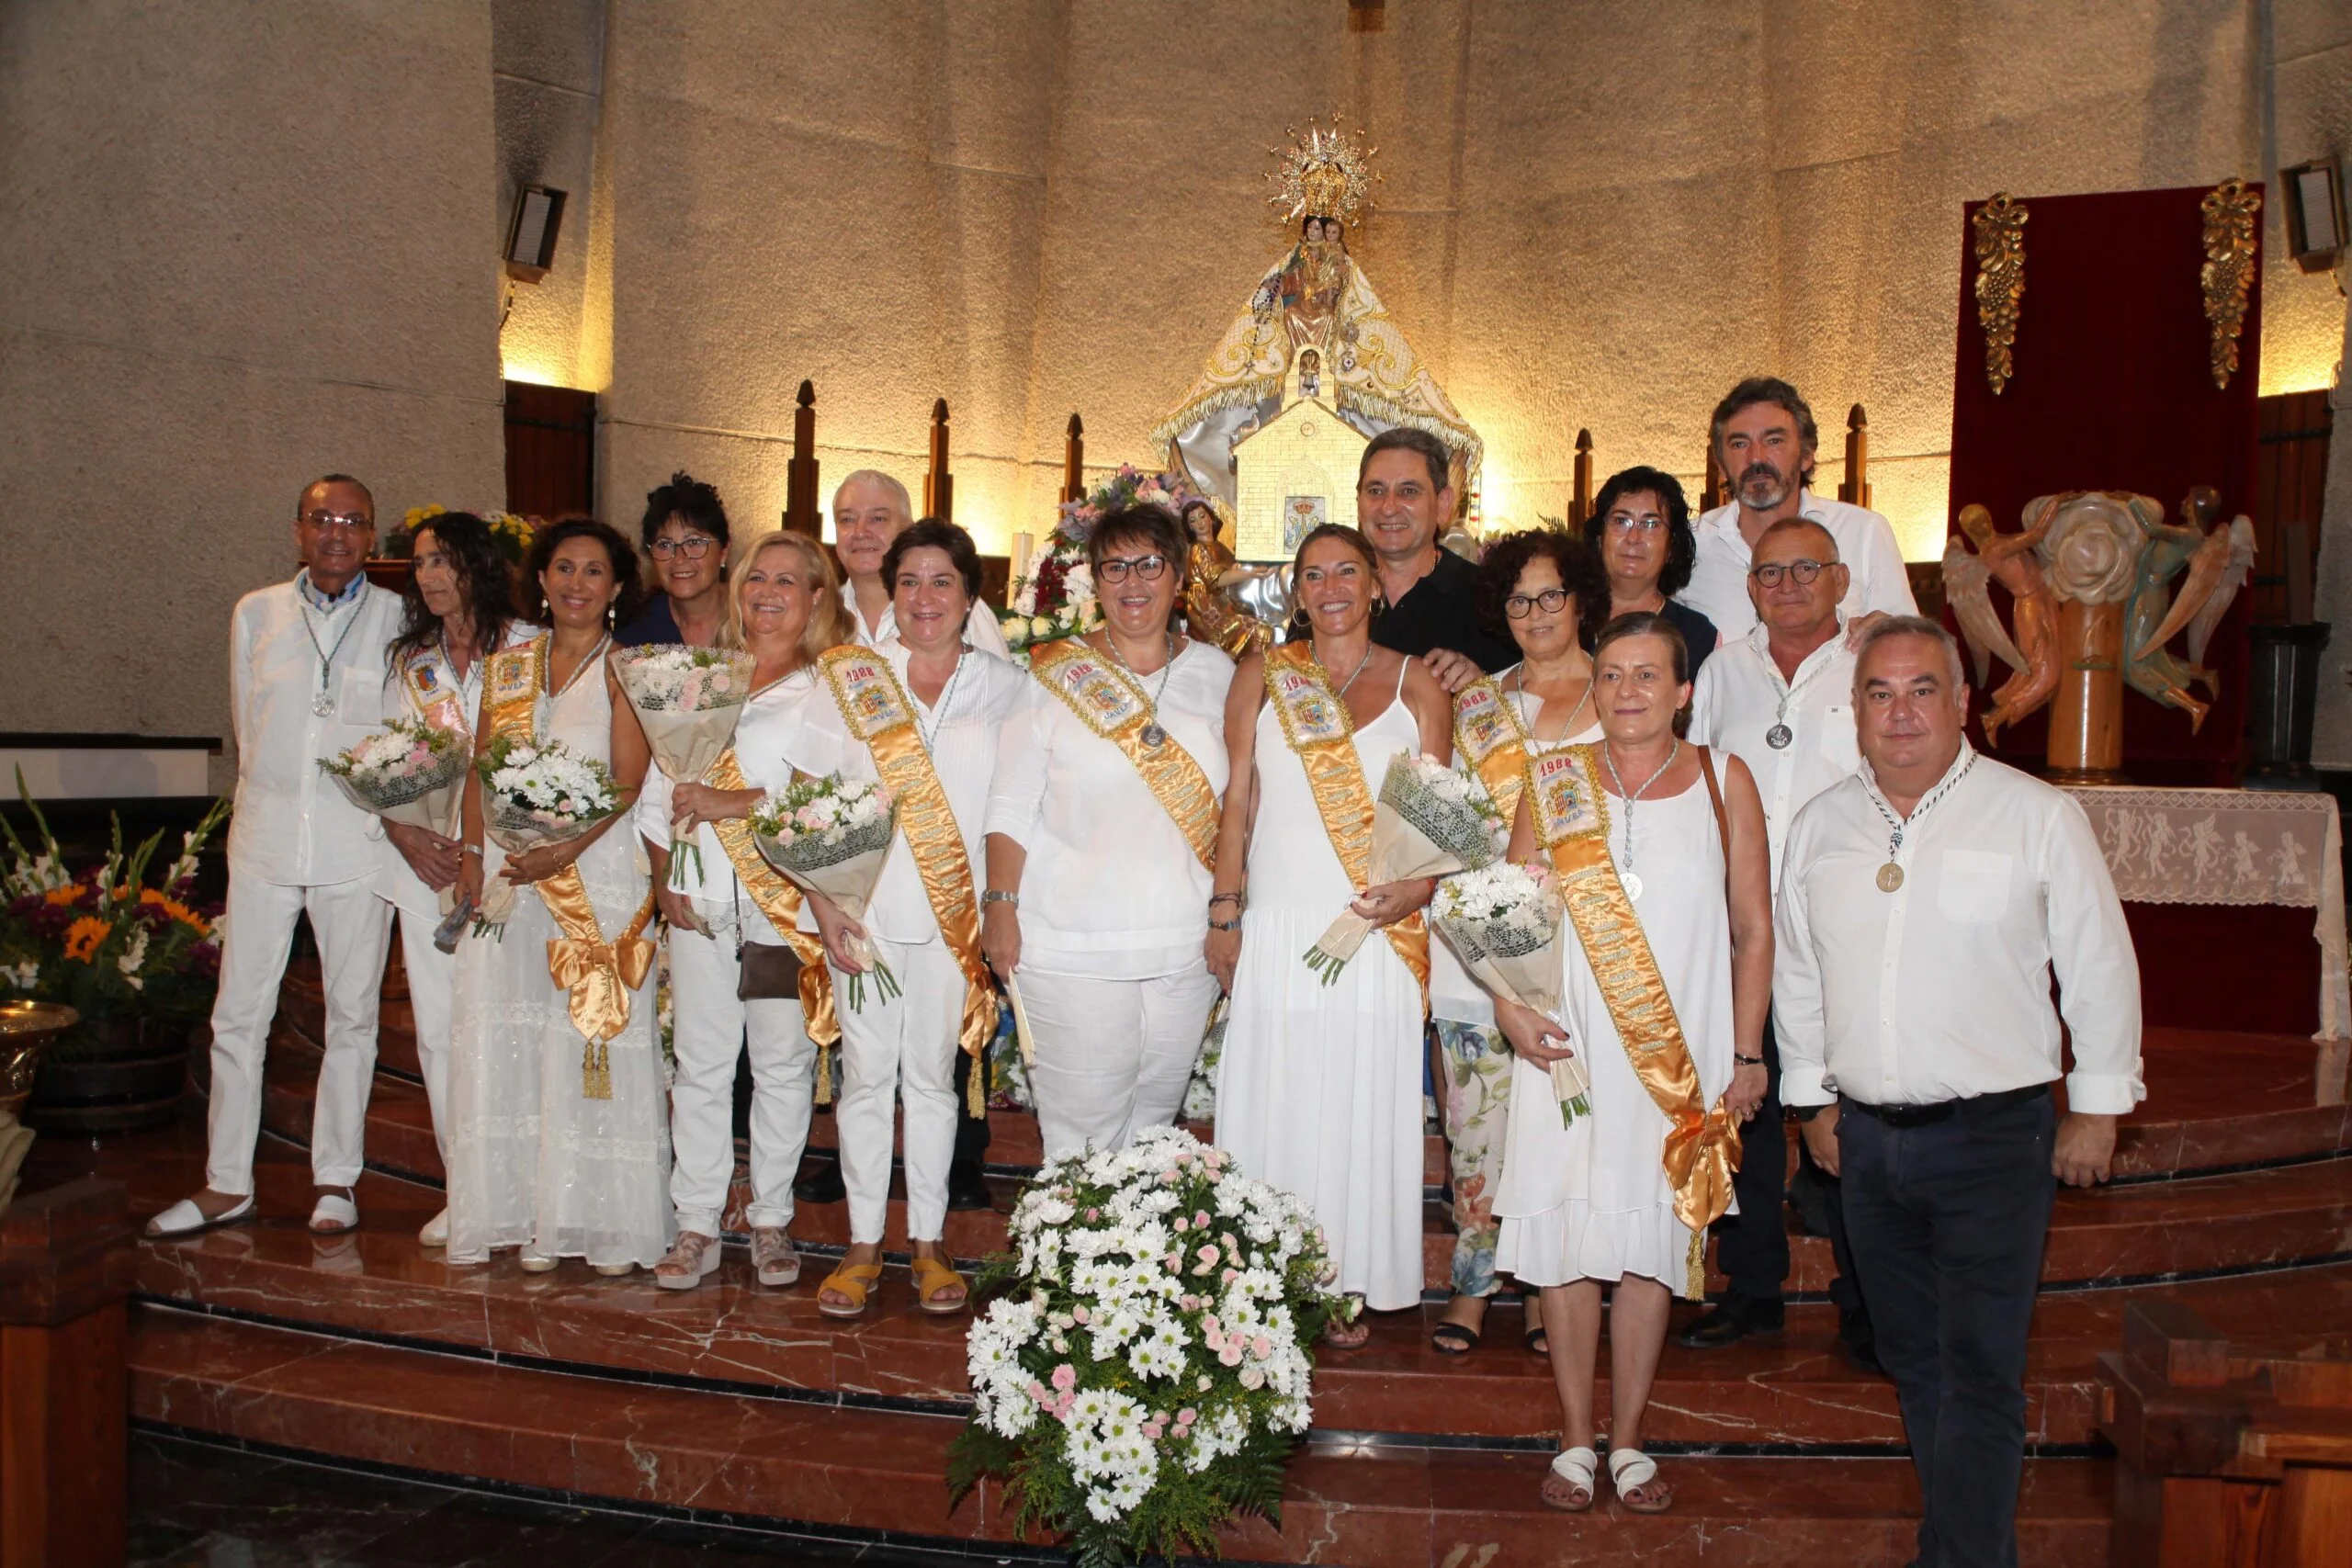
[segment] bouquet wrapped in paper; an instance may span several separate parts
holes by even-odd
[[[1490,865],[1497,860],[1509,829],[1480,781],[1428,756],[1399,751],[1390,761],[1376,796],[1368,887],[1409,878],[1447,875]],[[1371,922],[1351,908],[1342,912],[1305,954],[1306,964],[1331,985],[1374,928]]]
[[[493,739],[477,761],[485,831],[510,854],[518,854],[543,845],[567,841],[589,830],[620,808],[619,791],[604,763],[577,754],[560,742],[528,742],[503,735]],[[514,886],[502,877],[486,889],[475,928],[480,931],[500,929],[513,908]]]
[[[769,864],[805,890],[823,895],[853,920],[862,921],[879,879],[896,831],[896,806],[890,791],[877,782],[847,782],[837,773],[817,778],[796,776],[780,796],[774,794],[752,812],[750,822],[755,843]],[[900,993],[896,979],[865,937],[853,938],[850,954],[875,976],[880,997],[886,1001]],[[847,1000],[852,1010],[862,1010],[865,974],[847,976]]]
[[[617,650],[611,658],[617,681],[639,719],[653,760],[673,783],[698,782],[727,750],[752,687],[756,660],[750,652],[680,645],[657,645]],[[695,839],[673,837],[670,847],[671,886],[684,886],[685,855],[692,855],[697,878],[704,869]]]
[[[448,837],[471,748],[466,736],[417,719],[401,719],[333,758],[319,759],[318,763],[355,806],[391,821]]]
[[[1562,1023],[1564,904],[1555,876],[1548,867],[1503,861],[1444,879],[1430,906],[1432,923],[1453,946],[1469,973],[1494,993]],[[1551,1063],[1548,1071],[1565,1127],[1589,1111],[1588,1074],[1581,1059],[1574,1056]]]

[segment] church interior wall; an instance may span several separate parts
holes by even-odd
[[[367,474],[388,522],[415,503],[499,504],[497,374],[596,389],[601,506],[627,526],[643,492],[680,466],[718,482],[748,526],[779,514],[796,387],[814,380],[824,479],[878,466],[920,490],[931,400],[950,401],[957,513],[992,550],[1049,525],[1068,414],[1083,414],[1091,464],[1152,458],[1146,437],[1287,239],[1264,204],[1267,150],[1329,107],[1370,131],[1385,178],[1351,246],[1422,361],[1487,441],[1487,518],[1519,525],[1566,510],[1575,432],[1591,429],[1601,470],[1647,460],[1698,481],[1707,411],[1739,375],[1772,368],[1799,383],[1823,420],[1823,490],[1831,489],[1846,406],[1870,410],[1874,493],[1915,558],[1937,553],[1943,526],[1962,200],[2255,178],[2352,143],[2352,15],[2331,0],[1955,0],[1928,6],[1761,0],[1668,7],[1633,0],[1399,0],[1358,32],[1342,0],[1031,0],[783,6],[749,0],[141,7],[28,0],[0,19],[0,113],[9,135],[0,243],[12,281],[0,413],[18,437],[0,452],[0,557],[14,581],[60,571],[26,508],[61,489],[90,491],[91,581],[120,581],[122,548],[163,516],[189,520],[201,559],[156,569],[168,649],[71,699],[57,689],[96,640],[86,621],[44,613],[0,723],[17,728],[225,729],[224,687],[209,649],[234,594],[283,570],[282,490],[325,465]],[[2264,391],[2328,385],[2345,338],[2343,295],[2287,262],[2276,202],[2266,223]],[[571,191],[555,271],[505,298],[494,259],[515,187],[529,180]],[[2352,442],[2337,443],[2335,516],[2352,517]]]

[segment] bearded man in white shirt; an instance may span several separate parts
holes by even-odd
[[[1756,377],[1741,381],[1716,407],[1709,437],[1736,499],[1702,514],[1693,525],[1697,554],[1690,580],[1676,597],[1713,620],[1726,646],[1746,635],[1758,619],[1747,590],[1753,548],[1771,525],[1801,515],[1827,529],[1849,572],[1839,609],[1849,621],[1862,623],[1878,615],[1914,615],[1917,611],[1899,547],[1888,519],[1871,511],[1810,492],[1819,434],[1812,411],[1792,385],[1776,378]]]
[[[181,1235],[252,1216],[266,1044],[297,919],[307,914],[320,951],[325,1016],[324,1056],[316,1083],[311,1156],[318,1196],[309,1224],[315,1233],[338,1234],[357,1226],[354,1187],[361,1169],[366,1111],[377,1051],[378,1001],[386,962],[391,909],[373,890],[382,836],[375,819],[350,802],[317,764],[358,742],[387,718],[387,646],[399,628],[400,597],[367,582],[364,566],[375,537],[372,496],[356,479],[336,473],[315,481],[300,495],[293,536],[303,566],[293,580],[245,594],[232,613],[230,663],[239,776],[229,839],[226,927],[212,1028],[207,1186],[151,1221],[150,1235]]]
[[[1778,886],[1785,841],[1797,812],[1816,795],[1854,773],[1860,762],[1851,693],[1854,660],[1838,610],[1850,577],[1826,526],[1799,516],[1776,522],[1757,540],[1747,589],[1758,621],[1745,637],[1721,645],[1695,682],[1689,739],[1737,755],[1748,767],[1764,806],[1774,886]],[[1791,1261],[1785,1221],[1787,1136],[1780,1095],[1781,1066],[1770,1014],[1761,1043],[1768,1075],[1766,1098],[1742,1133],[1743,1156],[1735,1179],[1738,1211],[1717,1222],[1718,1263],[1729,1281],[1724,1299],[1677,1335],[1686,1348],[1713,1348],[1783,1325],[1783,1290]],[[1798,1207],[1830,1242],[1838,1270],[1828,1292],[1838,1311],[1840,1346],[1858,1365],[1878,1371],[1869,1315],[1858,1291],[1834,1181],[1801,1153]]]
[[[2028,1339],[2056,1179],[2086,1187],[2109,1175],[2118,1118],[2143,1100],[2137,961],[2103,854],[2081,808],[2059,790],[1970,750],[1962,732],[1969,699],[1956,643],[1936,622],[1894,616],[1863,632],[1853,680],[1863,770],[1820,794],[1799,814],[1783,853],[1774,991],[1785,1100],[1800,1109],[1808,1148],[1840,1181],[1846,1224],[1883,1364],[1894,1380],[1925,1502],[1917,1564],[2015,1565],[2015,1504],[2024,1447]],[[2062,1120],[2049,1089],[2064,1070],[2061,1016],[2075,1055]]]
[[[910,495],[901,481],[876,469],[852,472],[838,487],[832,503],[836,555],[844,576],[842,592],[859,643],[876,647],[897,635],[890,587],[882,581],[882,564],[892,540],[913,522]],[[1011,655],[992,608],[976,596],[967,618],[967,639],[973,648],[1006,659]]]

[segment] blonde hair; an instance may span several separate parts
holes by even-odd
[[[841,593],[841,581],[827,551],[816,541],[798,532],[773,528],[750,539],[734,559],[726,615],[718,645],[730,649],[745,648],[742,600],[750,567],[763,552],[775,547],[788,550],[798,556],[811,596],[809,615],[797,646],[802,663],[810,662],[826,650],[854,639]]]

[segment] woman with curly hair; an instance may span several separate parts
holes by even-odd
[[[401,716],[472,737],[478,723],[485,662],[489,657],[535,633],[513,615],[512,572],[487,524],[474,513],[444,512],[415,528],[402,627],[387,650],[390,679],[398,691]],[[376,892],[396,909],[418,1057],[437,1143],[447,1164],[447,1074],[458,959],[432,941],[462,868],[459,840],[451,835],[388,820]],[[422,1245],[440,1247],[447,1240],[446,1208],[418,1233]]]
[[[1677,629],[1688,651],[1690,675],[1693,680],[1720,640],[1718,628],[1706,615],[1672,597],[1689,585],[1698,554],[1688,502],[1678,480],[1661,470],[1643,465],[1611,475],[1600,491],[1583,530],[1606,572],[1610,594],[1605,612],[1590,615],[1584,637],[1589,647],[1599,627],[1620,615],[1642,611],[1659,615]]]
[[[1545,526],[1504,535],[1486,550],[1474,589],[1474,605],[1485,629],[1516,643],[1521,662],[1455,694],[1456,745],[1467,760],[1478,748],[1464,717],[1476,712],[1492,716],[1523,757],[1599,738],[1591,684],[1592,662],[1583,644],[1606,616],[1611,587],[1597,557],[1582,537],[1564,527]],[[1498,1289],[1494,1262],[1498,1229],[1491,1208],[1501,1173],[1512,1071],[1510,1048],[1497,1029],[1493,1002],[1442,938],[1432,942],[1430,992],[1450,1156],[1450,1179],[1456,1232],[1450,1300],[1430,1337],[1442,1353],[1464,1354],[1478,1343],[1488,1304]],[[1539,1355],[1546,1348],[1538,1295],[1524,1293],[1524,1344]],[[1515,801],[1516,773],[1499,758],[1503,769],[1488,785],[1507,814]]]

